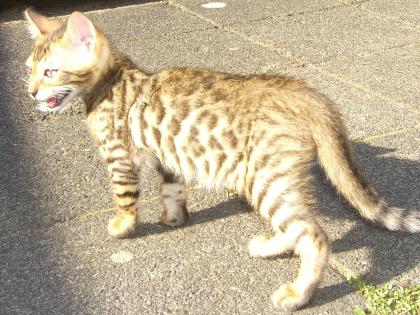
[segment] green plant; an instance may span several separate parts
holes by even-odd
[[[416,285],[412,287],[405,288],[396,284],[388,283],[380,286],[376,286],[365,283],[360,277],[356,278],[351,278],[350,283],[366,298],[365,309],[363,310],[359,307],[355,308],[354,313],[357,315],[401,315],[416,315],[420,314],[420,285]]]

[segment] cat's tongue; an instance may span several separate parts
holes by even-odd
[[[47,99],[47,101],[46,102],[49,107],[55,107],[58,103],[58,99],[55,97],[54,97]]]

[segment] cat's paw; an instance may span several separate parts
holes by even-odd
[[[249,243],[248,248],[249,254],[253,257],[266,257],[264,249],[265,246],[270,237],[265,235],[258,235],[251,239]]]
[[[117,215],[110,219],[108,223],[108,234],[115,238],[123,238],[128,236],[136,229],[137,225],[137,216],[133,214],[117,214]]]
[[[185,225],[189,218],[189,215],[187,210],[185,206],[184,208],[181,209],[177,209],[177,211],[171,211],[171,212],[165,209],[161,212],[160,218],[160,222],[163,224],[173,227],[179,227]]]
[[[300,308],[305,305],[308,301],[310,296],[308,293],[302,292],[298,289],[292,284],[284,284],[278,289],[274,292],[272,296],[272,300],[274,307],[283,309],[287,311],[294,311]]]

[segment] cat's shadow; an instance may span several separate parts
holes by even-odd
[[[365,276],[370,281],[377,284],[398,276],[416,266],[420,260],[420,235],[403,232],[393,232],[374,225],[361,218],[356,211],[339,197],[323,175],[318,173],[316,177],[320,183],[317,192],[321,199],[321,214],[333,219],[354,221],[352,228],[339,238],[334,240],[332,245],[334,253],[342,253],[365,247],[369,251],[369,255],[371,267]],[[392,206],[403,208],[407,211],[419,211],[420,192],[419,194],[420,162],[398,158],[390,156],[396,150],[372,145],[365,143],[359,143],[354,146],[362,169],[382,197]],[[333,207],[328,206],[330,201],[334,202]]]
[[[253,210],[247,206],[246,202],[240,199],[233,199],[225,202],[220,203],[216,205],[190,214],[190,218],[186,224],[180,227],[173,227],[169,226],[159,223],[154,223],[146,222],[141,224],[138,229],[131,234],[128,238],[140,238],[151,235],[165,233],[171,231],[175,229],[180,229],[225,218],[236,214],[249,212]]]
[[[23,19],[22,18],[22,11],[28,7],[32,7],[48,16],[60,16],[68,14],[75,11],[80,11],[84,12],[102,9],[110,9],[132,5],[136,5],[153,2],[157,2],[160,0],[131,0],[109,1],[98,1],[72,0],[73,1],[43,0],[20,1],[12,0],[3,0],[0,4],[0,12],[4,10],[5,14],[1,17],[3,22]]]
[[[409,275],[404,277],[404,274],[416,267],[420,260],[420,234],[413,234],[402,232],[393,232],[374,225],[362,219],[352,207],[348,205],[329,183],[320,168],[315,169],[316,190],[320,205],[320,211],[322,215],[338,221],[350,221],[354,223],[350,229],[332,242],[332,250],[345,265],[349,266],[357,275],[361,271],[367,269],[362,277],[369,282],[377,285],[397,278],[401,285],[414,285],[418,279],[412,279]],[[362,170],[376,188],[380,195],[392,206],[399,207],[412,211],[419,211],[419,190],[420,164],[416,161],[405,159],[401,159],[391,156],[397,150],[372,145],[367,143],[356,143],[354,147]],[[348,284],[343,283],[319,289],[318,294],[321,300],[313,299],[308,307],[334,300],[355,290],[348,291]],[[359,249],[369,253],[359,257],[353,253]],[[358,265],[358,263],[367,264],[368,268]],[[362,262],[363,257],[367,260]],[[341,290],[342,294],[337,295]]]
[[[314,167],[314,179],[315,191],[319,201],[320,215],[333,220],[329,225],[341,224],[341,221],[354,224],[349,230],[337,238],[332,237],[332,247],[334,254],[347,253],[351,259],[360,259],[351,255],[357,249],[365,248],[368,252],[367,257],[370,267],[364,275],[364,279],[375,284],[383,283],[401,275],[416,266],[420,260],[420,235],[398,232],[391,232],[367,222],[358,215],[355,209],[348,205],[330,184],[319,167]],[[365,143],[356,143],[355,148],[359,162],[363,171],[380,193],[390,205],[410,209],[417,209],[419,200],[418,181],[420,177],[420,164],[416,161],[400,159],[390,156],[394,150]],[[233,215],[250,211],[245,201],[233,199],[203,210],[193,213],[186,226],[191,226],[217,220]],[[339,283],[319,288],[307,308],[313,307],[327,303],[343,297],[356,290],[343,280]],[[154,234],[164,233],[174,229],[157,223],[144,223],[132,237],[136,238]],[[355,273],[359,271],[356,265]]]

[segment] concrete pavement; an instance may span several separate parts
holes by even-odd
[[[229,199],[224,192],[209,193],[195,186],[189,190],[191,222],[182,229],[169,229],[157,224],[160,206],[157,196],[156,174],[150,170],[145,171],[142,207],[143,224],[132,239],[114,241],[106,233],[106,222],[113,210],[104,166],[84,124],[83,108],[77,103],[63,115],[47,115],[37,112],[26,93],[24,61],[30,51],[31,43],[24,21],[11,21],[2,15],[0,27],[0,175],[0,314],[273,314],[269,295],[282,283],[294,278],[299,260],[289,257],[272,260],[251,259],[246,250],[251,236],[268,230],[268,225],[239,200]],[[227,1],[222,9],[205,9],[199,0],[178,0],[141,4],[89,11],[88,15],[111,39],[114,44],[146,71],[157,71],[166,67],[193,66],[238,73],[281,73],[303,77],[334,100],[344,116],[363,170],[391,205],[419,209],[420,148],[418,114],[420,55],[419,50],[420,14],[417,1],[405,1],[402,6],[385,0],[355,1],[324,0],[318,1]],[[420,236],[384,231],[363,221],[330,186],[320,170],[314,167],[314,182],[320,205],[320,221],[332,238],[334,254],[325,278],[308,307],[296,314],[352,314],[355,305],[363,305],[363,299],[345,280],[350,275],[364,275],[368,282],[379,284],[393,279],[409,286],[420,282]],[[70,3],[63,6],[68,14],[81,8]],[[50,13],[64,14],[62,8]]]

